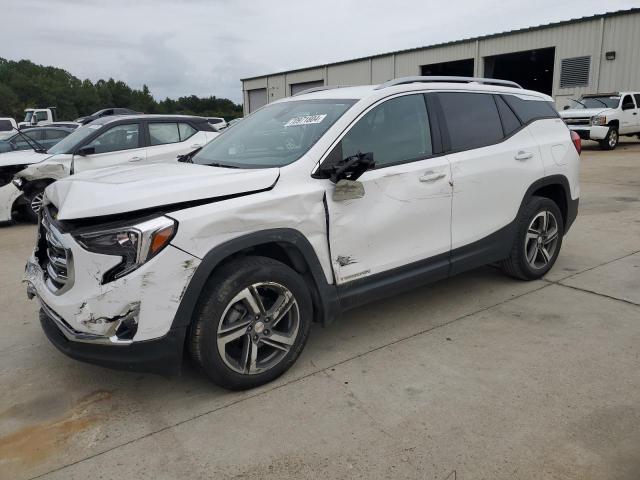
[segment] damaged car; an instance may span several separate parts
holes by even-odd
[[[249,389],[273,380],[290,368],[303,350],[313,322],[328,325],[346,310],[490,263],[498,263],[508,275],[523,280],[539,279],[551,269],[578,211],[580,138],[561,121],[549,97],[504,80],[457,77],[408,77],[373,86],[316,89],[269,103],[178,164],[130,165],[80,173],[57,181],[45,190],[36,247],[24,271],[28,296],[39,300],[41,325],[48,339],[64,354],[81,361],[128,370],[178,372],[185,352],[213,382],[230,389]]]
[[[177,157],[199,148],[218,135],[205,118],[179,115],[133,115],[129,116],[105,116],[79,128],[48,150],[39,149],[20,156],[17,151],[0,156],[0,165],[9,170],[15,171],[12,185],[25,195],[23,200],[29,207],[26,211],[27,217],[36,222],[45,188],[57,180],[81,172],[118,165],[141,164],[177,161]],[[12,211],[11,201],[15,202],[16,193],[10,186],[11,191],[4,194],[0,191],[0,209],[6,213]]]

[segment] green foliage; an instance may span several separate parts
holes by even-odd
[[[81,116],[88,115],[100,109],[112,107],[128,108],[146,113],[177,114],[185,114],[222,117],[228,120],[242,116],[242,107],[227,99],[221,99],[214,96],[202,98],[193,95],[175,100],[168,98],[157,103],[145,84],[141,90],[133,89],[123,82],[112,79],[98,81],[94,83],[87,79],[81,80],[62,69],[37,65],[28,60],[10,61],[0,58],[0,116],[9,116],[22,121],[24,108],[42,108],[56,106],[59,120],[73,120]]]

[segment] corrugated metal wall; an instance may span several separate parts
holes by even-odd
[[[377,84],[393,78],[420,74],[420,66],[429,64],[473,58],[475,62],[475,75],[482,76],[484,69],[484,57],[542,48],[555,47],[553,86],[553,95],[559,108],[569,103],[569,99],[584,93],[630,89],[640,90],[640,11],[520,32],[508,33],[494,37],[408,51],[393,53],[386,55],[252,79],[243,81],[245,104],[247,97],[246,91],[256,88],[267,88],[269,102],[290,95],[290,84],[323,80],[325,85],[348,85]],[[560,88],[560,72],[562,59],[587,55],[592,58],[588,86],[577,88]],[[616,51],[616,60],[605,60],[606,51]]]

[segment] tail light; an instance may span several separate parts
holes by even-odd
[[[581,139],[579,135],[574,131],[571,131],[571,138],[575,148],[576,148],[578,154],[581,154]]]

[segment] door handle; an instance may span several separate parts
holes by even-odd
[[[522,161],[529,159],[533,157],[533,153],[524,151],[518,151],[514,158],[517,160]]]
[[[431,183],[446,177],[446,173],[427,172],[419,178],[419,182]]]
[[[129,162],[137,162],[142,160],[142,157],[136,156],[135,156],[131,158],[130,157]]]

